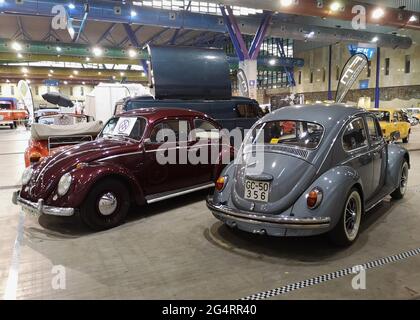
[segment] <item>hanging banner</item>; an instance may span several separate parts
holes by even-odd
[[[356,53],[356,54],[349,58],[344,67],[341,74],[340,79],[338,83],[336,97],[336,102],[341,103],[344,99],[346,95],[356,81],[359,76],[368,63],[368,60],[365,54],[360,53]]]
[[[239,69],[237,73],[238,88],[241,96],[245,97],[249,97],[249,90],[248,81],[245,73],[244,70],[240,69]]]
[[[26,80],[20,80],[17,87],[20,95],[24,103],[24,104],[28,111],[29,115],[29,124],[33,123],[34,111],[34,105],[32,93],[30,88]]]

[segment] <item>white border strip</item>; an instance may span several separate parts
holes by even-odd
[[[23,230],[24,226],[25,214],[21,210],[19,214],[19,219],[16,238],[14,244],[12,259],[11,264],[9,270],[8,277],[3,297],[4,300],[16,300],[16,296],[18,281],[19,271],[20,257],[20,253],[21,245],[23,238]]]
[[[324,282],[332,280],[338,278],[353,274],[353,266],[348,268],[344,269],[312,278],[302,281],[294,283],[281,287],[273,289],[263,292],[256,293],[243,298],[240,300],[261,300],[284,294],[293,291],[318,284]],[[406,259],[410,257],[415,256],[420,254],[420,248],[416,248],[402,253],[372,261],[361,265],[365,269],[370,269],[379,267],[387,264]]]

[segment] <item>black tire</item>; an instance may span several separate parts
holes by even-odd
[[[359,235],[361,219],[363,215],[364,211],[363,199],[359,192],[357,188],[352,188],[348,193],[344,205],[342,209],[340,218],[337,224],[334,229],[330,231],[328,235],[330,240],[334,245],[341,246],[349,246],[355,242]],[[352,216],[348,210],[353,202],[354,200],[355,207],[355,219],[353,226],[353,231],[355,232],[350,232],[348,226],[350,227],[352,221],[349,220],[351,216]]]
[[[130,205],[129,191],[126,185],[117,179],[113,178],[105,178],[94,185],[80,208],[80,216],[82,221],[90,228],[97,231],[109,229],[117,226],[123,223],[127,215]],[[101,200],[103,205],[101,210],[100,207]]]
[[[396,200],[402,199],[404,196],[407,188],[408,174],[408,164],[406,160],[404,160],[401,166],[400,172],[399,175],[399,186],[391,193],[391,197]]]
[[[410,134],[408,134],[407,137],[402,139],[403,143],[408,143],[409,141]]]

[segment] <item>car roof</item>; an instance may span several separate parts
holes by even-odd
[[[197,116],[205,118],[211,118],[205,114],[201,112],[189,109],[175,108],[139,108],[116,115],[119,116],[136,117],[141,116],[146,118],[150,121],[155,121],[167,117],[197,117]]]
[[[335,127],[344,120],[346,121],[349,118],[358,114],[366,113],[366,110],[359,108],[343,104],[309,104],[307,105],[297,105],[280,108],[265,116],[260,120],[261,122],[283,120],[297,120],[317,123],[328,129]]]

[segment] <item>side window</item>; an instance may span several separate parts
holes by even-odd
[[[358,118],[349,123],[345,129],[342,139],[343,149],[346,151],[350,151],[367,146],[367,137],[366,132],[362,118]]]
[[[238,104],[236,107],[236,109],[240,118],[255,118],[259,117],[258,107],[256,105],[248,104]]]
[[[217,139],[220,137],[218,128],[208,121],[200,119],[195,119],[194,122],[194,126],[197,131],[195,134],[196,137],[202,139]]]
[[[398,113],[396,112],[394,112],[393,115],[393,120],[394,122],[399,121],[398,117]]]
[[[188,137],[190,129],[188,120],[171,120],[163,121],[154,126],[150,135],[151,143],[161,143],[169,141],[170,138],[173,137],[176,139],[176,142],[183,141],[188,141]]]
[[[369,116],[366,117],[366,118],[369,135],[373,143],[378,142],[382,140],[382,135],[380,130],[376,121],[373,117]]]

